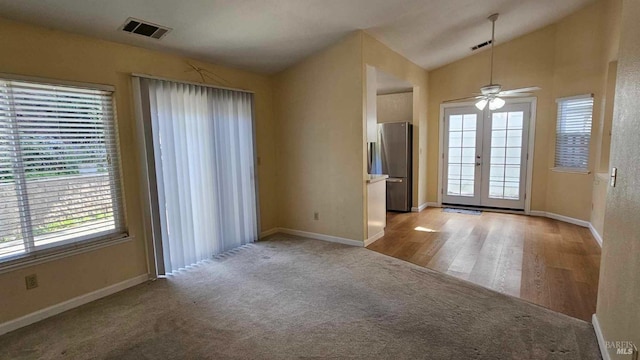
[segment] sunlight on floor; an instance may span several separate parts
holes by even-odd
[[[435,233],[439,231],[437,231],[432,229],[419,226],[413,229],[416,231],[428,232]]]

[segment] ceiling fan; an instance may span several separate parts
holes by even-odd
[[[490,79],[490,83],[480,88],[480,92],[471,97],[457,99],[445,101],[445,103],[456,102],[473,99],[478,101],[474,104],[479,110],[483,110],[488,104],[490,110],[496,110],[502,108],[505,104],[504,98],[524,97],[531,96],[533,91],[541,90],[539,87],[528,87],[510,90],[502,90],[502,85],[493,83],[494,46],[495,42],[495,23],[499,15],[500,14],[496,13],[489,16],[488,18],[492,23],[491,56]]]

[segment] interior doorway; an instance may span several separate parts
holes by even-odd
[[[381,174],[390,176],[386,181],[386,211],[409,212],[416,206],[413,193],[417,191],[417,169],[418,163],[413,161],[417,155],[417,144],[419,140],[414,132],[414,88],[411,83],[376,68],[375,124],[376,130],[375,142],[369,143],[370,159],[369,174]]]
[[[442,148],[441,169],[440,203],[444,205],[480,207],[511,210],[528,212],[527,194],[530,183],[530,157],[534,122],[535,102],[518,100],[510,103],[497,110],[480,110],[469,104],[456,104],[443,106]]]

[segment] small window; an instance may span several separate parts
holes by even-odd
[[[558,112],[556,138],[555,167],[556,169],[572,171],[588,172],[590,142],[591,136],[593,105],[593,95],[585,95],[558,99]]]
[[[111,91],[27,81],[20,81],[0,79],[0,222],[0,263],[5,264],[11,260],[18,261],[53,251],[62,251],[92,242],[124,236],[124,217],[121,196],[117,135],[114,117],[113,95]]]

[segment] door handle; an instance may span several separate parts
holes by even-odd
[[[403,179],[397,178],[388,178],[386,181],[390,183],[402,183],[403,181]]]

